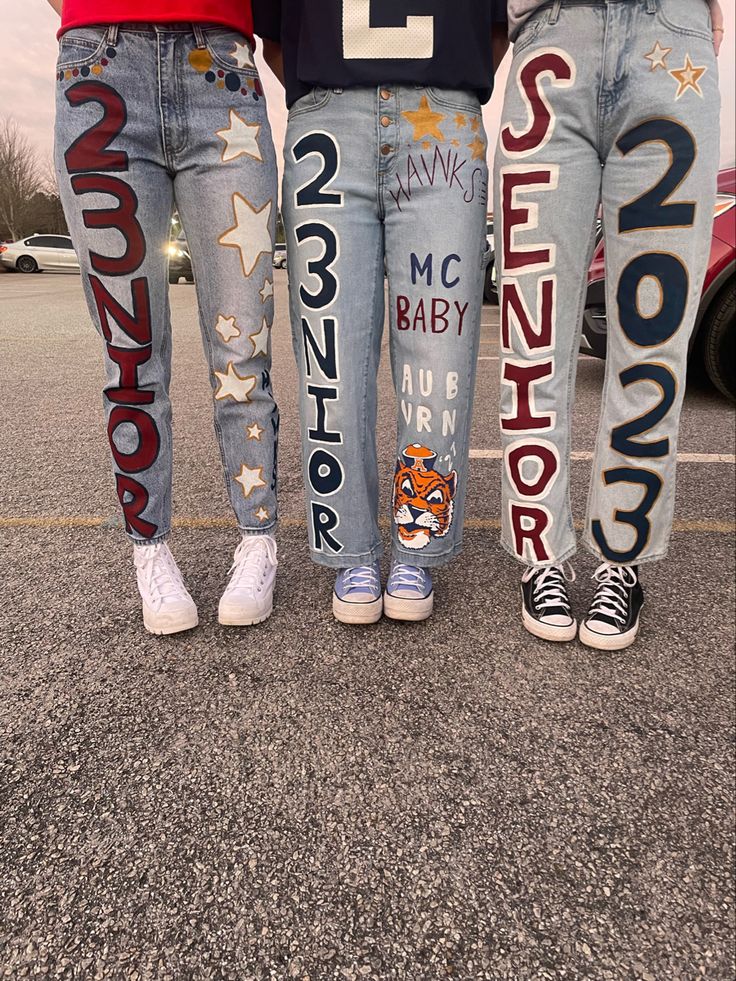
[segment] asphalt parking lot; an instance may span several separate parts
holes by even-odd
[[[734,409],[708,387],[691,386],[685,404],[676,526],[669,561],[646,570],[647,607],[641,642],[632,650],[605,656],[578,646],[554,647],[532,640],[517,620],[518,571],[497,545],[499,507],[497,310],[486,306],[475,422],[466,553],[438,576],[435,618],[421,625],[340,626],[330,616],[330,572],[310,566],[306,548],[285,273],[277,272],[274,383],[282,411],[280,570],[276,612],[265,625],[239,632],[217,626],[216,609],[236,540],[209,422],[211,397],[191,285],[173,287],[176,531],[172,545],[201,613],[197,632],[164,639],[145,635],[109,470],[100,399],[101,358],[76,275],[0,276],[0,592],[0,977],[228,979],[597,979],[652,981],[733,978]],[[582,519],[604,366],[581,357],[575,423],[574,500]],[[394,398],[384,363],[379,443],[387,500],[394,460]],[[580,555],[575,596],[581,610],[588,599],[593,561]]]

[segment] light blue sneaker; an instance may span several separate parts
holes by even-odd
[[[428,570],[399,562],[394,558],[384,598],[384,611],[387,617],[397,620],[410,621],[421,621],[426,619],[432,614],[434,597],[432,579]]]
[[[349,624],[369,624],[377,622],[382,617],[383,605],[380,577],[380,568],[377,562],[370,566],[361,566],[340,570],[335,583],[333,598],[333,614],[338,621]]]

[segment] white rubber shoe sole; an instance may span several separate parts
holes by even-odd
[[[547,641],[560,643],[574,640],[578,632],[578,627],[577,623],[574,619],[572,624],[564,627],[547,624],[537,620],[529,614],[524,605],[522,605],[522,618],[525,629],[531,634],[539,638]]]
[[[218,622],[224,626],[240,627],[257,625],[267,620],[271,615],[273,611],[273,603],[272,600],[268,607],[259,612],[249,614],[242,611],[228,610],[223,610],[221,606],[218,611]]]
[[[341,623],[357,625],[368,624],[373,624],[379,621],[383,613],[383,596],[372,602],[366,603],[345,602],[339,599],[333,591],[333,613],[336,619]]]
[[[149,633],[161,636],[174,634],[191,630],[197,627],[199,622],[198,613],[196,607],[188,610],[184,610],[177,614],[171,613],[163,614],[157,613],[144,603],[142,608],[144,627]]]
[[[588,628],[584,622],[580,624],[579,639],[587,647],[604,651],[618,651],[630,647],[636,640],[639,630],[639,618],[634,625],[628,632],[610,635],[598,633]]]
[[[410,622],[420,622],[429,618],[433,612],[434,596],[433,592],[427,597],[423,599],[408,599],[393,596],[387,592],[384,595],[384,612],[387,617],[396,620]]]

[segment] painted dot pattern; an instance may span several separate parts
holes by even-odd
[[[188,60],[191,67],[209,83],[214,84],[217,89],[239,94],[257,101],[264,95],[259,78],[242,78],[235,70],[229,71],[219,68],[215,69],[212,55],[208,49],[195,48],[188,54]],[[99,77],[117,55],[116,49],[109,45],[105,50],[105,56],[100,58],[97,63],[76,68],[57,71],[57,80],[61,82],[80,77],[86,78],[92,75]]]

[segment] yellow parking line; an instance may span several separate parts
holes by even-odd
[[[37,516],[35,517],[0,517],[0,529],[40,529],[61,530],[79,528],[119,527],[117,520],[102,516]],[[674,521],[673,531],[677,533],[701,533],[725,535],[732,535],[736,533],[736,521],[725,521],[697,519]],[[223,517],[210,517],[180,516],[172,519],[172,526],[177,529],[202,530],[230,529],[237,527],[234,519]],[[492,531],[500,529],[501,523],[496,519],[470,519],[465,520],[465,529],[470,530]],[[296,518],[282,518],[279,523],[282,528],[306,529],[306,520]],[[392,525],[388,519],[382,519],[380,525],[386,529]],[[576,527],[579,531],[584,527],[582,522],[577,522]]]

